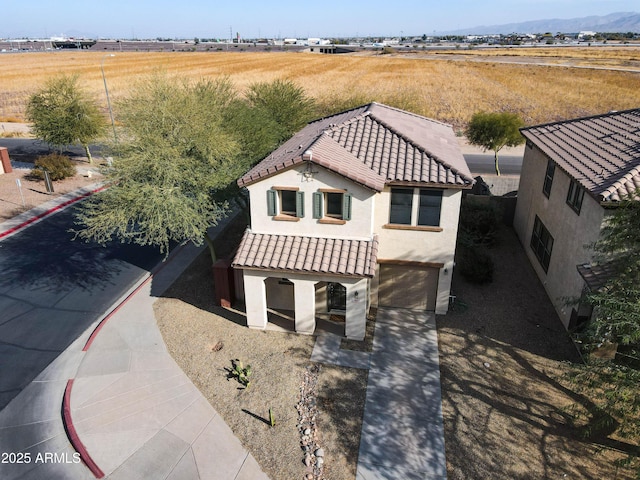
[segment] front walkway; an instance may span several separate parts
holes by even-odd
[[[371,363],[369,373],[356,480],[446,480],[446,467],[439,364],[437,335],[434,314],[401,309],[380,308],[377,314]]]

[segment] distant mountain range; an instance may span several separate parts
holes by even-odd
[[[608,32],[640,32],[640,13],[630,12],[619,12],[603,16],[592,16],[570,19],[552,19],[528,21],[526,22],[487,26],[480,26],[445,32],[439,32],[440,34],[463,35],[509,34],[514,33],[544,33],[549,32],[554,34],[558,32],[567,33],[575,33],[583,31]]]

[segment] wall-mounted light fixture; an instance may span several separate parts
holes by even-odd
[[[303,173],[304,178],[308,180],[314,179],[313,178],[313,177],[317,172],[312,170],[312,165],[313,153],[311,149],[305,151],[302,158],[307,162],[306,169]]]

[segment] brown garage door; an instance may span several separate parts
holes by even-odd
[[[380,268],[380,278],[378,294],[380,306],[405,308],[431,311],[435,310],[439,269],[435,268],[382,264]]]

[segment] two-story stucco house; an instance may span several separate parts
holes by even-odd
[[[249,190],[251,223],[243,238],[233,262],[233,268],[242,270],[247,322],[250,327],[266,328],[269,308],[293,312],[295,331],[313,334],[318,315],[336,312],[345,316],[344,335],[361,340],[365,333],[366,316],[370,305],[419,309],[445,313],[448,308],[462,190],[471,187],[473,181],[451,126],[380,104],[372,103],[310,123],[241,178],[237,183]]]
[[[571,304],[570,299],[579,299],[584,289],[598,284],[600,274],[606,274],[606,267],[591,264],[594,252],[584,246],[597,241],[607,216],[622,198],[640,188],[640,109],[635,109],[529,127],[521,130],[527,140],[520,180],[514,226],[535,270],[565,326],[569,328],[575,326],[579,318],[588,318],[590,306],[583,304]]]

